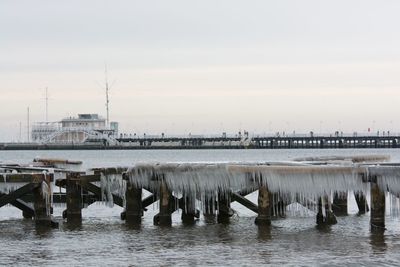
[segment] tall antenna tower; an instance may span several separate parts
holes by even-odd
[[[105,82],[106,98],[106,108],[107,116],[107,120],[106,121],[108,127],[109,125],[109,90],[110,90],[109,86],[108,77],[107,68],[107,64],[105,64]]]

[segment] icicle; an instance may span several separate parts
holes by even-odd
[[[363,183],[361,175],[367,172],[367,167],[351,166],[338,166],[332,165],[316,166],[300,164],[284,165],[280,164],[274,165],[263,163],[259,164],[227,163],[214,164],[196,163],[188,164],[168,163],[158,164],[138,164],[128,170],[129,179],[131,183],[141,188],[148,188],[157,194],[161,180],[165,182],[170,190],[176,194],[191,196],[199,195],[202,200],[214,200],[218,192],[223,195],[246,188],[257,188],[261,185],[267,185],[271,193],[285,194],[285,203],[291,203],[300,196],[306,202],[311,199],[314,203],[321,196],[329,194],[336,191],[340,192],[353,190],[365,192],[368,185]],[[211,201],[213,206],[215,202]]]
[[[102,171],[100,174],[100,184],[102,196],[102,201],[105,201],[106,203],[109,207],[113,207],[114,204],[113,195],[114,194],[122,198],[125,206],[125,201],[126,181],[122,179],[122,174],[104,174]]]
[[[50,209],[52,202],[52,192],[51,188],[47,183],[46,181],[42,181],[41,186],[41,192],[42,196],[45,201],[46,205],[46,214],[49,215],[50,215]]]
[[[369,168],[368,166],[370,176],[376,176],[377,178],[377,182],[379,186],[382,190],[387,190],[393,194],[399,196],[400,194],[400,166],[370,166]]]

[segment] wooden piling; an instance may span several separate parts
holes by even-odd
[[[260,226],[265,225],[270,225],[271,223],[271,196],[266,185],[262,185],[259,187],[258,202],[258,215],[255,221],[256,224]]]
[[[332,204],[330,201],[328,196],[323,196],[319,198],[318,203],[318,212],[316,217],[316,221],[317,225],[321,226],[324,225],[332,225],[337,223],[337,220],[332,210]],[[324,213],[325,210],[325,215]]]
[[[230,192],[219,192],[218,195],[218,207],[217,222],[220,223],[225,223],[229,222],[229,218],[233,216],[233,212],[230,206],[231,202],[231,199]]]
[[[162,181],[160,187],[160,199],[159,204],[160,202],[160,206],[159,214],[156,215],[154,219],[154,224],[164,226],[170,226],[172,223],[171,213],[173,202],[173,197],[171,192],[164,181]]]
[[[187,224],[191,224],[194,223],[196,214],[195,199],[195,197],[184,196],[182,200],[182,213],[181,218],[183,223]]]
[[[51,202],[50,204],[46,199],[45,195],[49,193],[50,192],[44,192],[45,188],[40,184],[32,189],[32,194],[33,192],[34,208],[35,215],[34,217],[36,226],[41,227],[52,227],[52,221],[50,213]]]
[[[377,180],[380,177],[374,177],[371,181],[371,209],[370,220],[371,230],[381,230],[381,231],[385,230],[385,193],[383,189],[378,186]]]
[[[126,204],[125,215],[126,223],[129,224],[140,224],[143,213],[142,200],[142,189],[136,187],[128,181],[127,180],[126,195]]]
[[[347,196],[347,192],[335,192],[333,196],[333,201],[332,210],[335,215],[347,215],[347,210],[348,210],[347,206],[348,204]]]
[[[82,221],[82,212],[81,214],[82,206],[82,188],[80,184],[80,173],[68,173],[66,180],[66,204],[67,208],[66,213],[67,222],[74,224],[80,224]]]

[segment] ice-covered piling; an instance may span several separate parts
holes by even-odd
[[[160,196],[159,207],[159,214],[156,215],[154,219],[154,224],[156,225],[165,226],[169,226],[172,224],[172,220],[171,216],[173,208],[174,203],[173,198],[174,200],[172,193],[165,182],[161,181],[159,192]]]
[[[255,221],[256,224],[261,226],[264,225],[270,225],[271,223],[271,196],[268,190],[267,186],[264,185],[259,187],[258,202],[258,215]]]
[[[221,191],[222,192],[218,192],[218,207],[217,222],[221,223],[225,223],[229,222],[229,218],[233,216],[233,211],[231,208],[231,198],[230,191]]]
[[[320,226],[332,225],[337,223],[337,220],[335,215],[332,210],[332,203],[329,195],[324,195],[318,199],[318,211],[316,217],[316,224]]]
[[[32,191],[33,195],[34,217],[36,226],[41,227],[52,227],[57,225],[52,221],[51,213],[52,203],[52,198],[51,181],[54,177],[51,175],[44,174],[40,175],[36,175],[32,176],[32,182],[37,185],[33,187]]]
[[[332,211],[333,211],[335,215],[347,215],[347,205],[348,199],[347,197],[348,193],[347,191],[345,192],[334,192],[333,195]]]
[[[376,176],[372,176],[371,179],[371,193],[370,191],[371,197],[371,209],[370,220],[371,230],[376,231],[383,231],[385,228],[385,188],[381,188],[379,181],[381,177]]]
[[[80,173],[68,173],[66,180],[66,204],[67,208],[66,213],[67,222],[73,224],[80,224],[82,220],[82,212],[81,214],[82,206],[82,188],[80,184]]]
[[[181,218],[183,223],[187,224],[191,224],[194,223],[196,215],[196,200],[195,196],[191,195],[187,196],[183,196],[182,199],[182,206],[183,206]]]
[[[143,214],[142,199],[142,188],[138,188],[134,185],[129,182],[127,182],[126,186],[125,203],[126,201],[125,214],[126,223],[129,224],[140,224],[141,222],[141,218]]]

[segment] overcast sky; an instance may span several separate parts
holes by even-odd
[[[80,113],[99,113],[105,117],[105,94],[100,85],[104,79],[104,61],[108,64],[110,80],[117,80],[111,90],[111,120],[119,121],[121,131],[154,134],[164,132],[168,134],[234,133],[241,129],[258,133],[284,131],[290,132],[331,131],[360,132],[370,129],[400,131],[400,0],[324,1],[317,0],[241,1],[232,0],[174,1],[101,1],[97,0],[75,1],[25,1],[1,0],[0,5],[0,140],[18,139],[20,121],[25,135],[27,106],[31,111],[31,121],[45,121],[44,88],[49,87],[49,120],[54,121]]]

